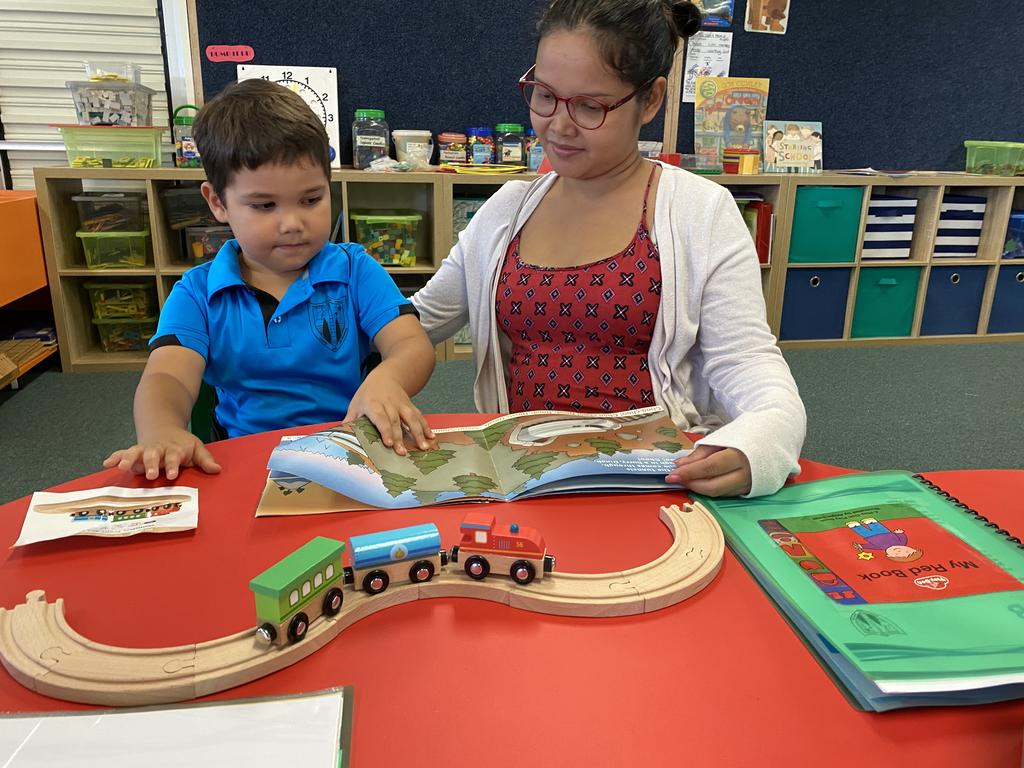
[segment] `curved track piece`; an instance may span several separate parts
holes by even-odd
[[[282,647],[261,645],[252,629],[209,642],[172,648],[130,649],[99,644],[81,636],[65,622],[63,600],[47,603],[43,590],[30,591],[24,603],[12,609],[0,609],[0,660],[17,682],[35,691],[60,699],[98,705],[131,706],[190,700],[248,682],[290,665],[321,648],[346,627],[368,615],[398,604],[431,597],[457,596],[484,599],[540,613],[587,617],[628,615],[653,611],[682,601],[710,583],[720,567],[724,551],[723,533],[708,511],[697,504],[661,508],[661,519],[674,535],[670,549],[651,563],[625,571],[600,574],[556,573],[521,587],[501,576],[474,583],[458,569],[438,574],[428,583],[395,585],[378,596],[349,591],[339,614],[313,622],[302,642]]]

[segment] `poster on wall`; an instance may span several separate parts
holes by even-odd
[[[700,8],[703,16],[702,29],[728,29],[732,26],[734,14],[734,0],[694,0],[695,4]]]
[[[790,0],[748,0],[744,29],[749,32],[757,32],[775,34],[785,34],[788,26],[790,13]]]
[[[729,32],[702,31],[693,36],[687,43],[682,99],[682,103],[693,103],[695,98],[696,77],[725,77],[729,76],[733,34]]]

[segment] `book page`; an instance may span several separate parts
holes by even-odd
[[[435,430],[436,447],[422,452],[407,444],[408,456],[400,456],[382,443],[377,430],[367,419],[295,440],[282,440],[270,458],[271,480],[282,478],[298,491],[305,479],[362,503],[380,507],[401,508],[465,500],[510,500],[525,492],[568,478],[589,478],[580,484],[594,490],[627,483],[630,477],[641,474],[664,477],[674,466],[675,459],[688,454],[694,446],[687,436],[674,425],[661,407],[608,414],[583,414],[549,411],[524,412],[500,417],[478,427]],[[281,484],[281,496],[289,488]]]

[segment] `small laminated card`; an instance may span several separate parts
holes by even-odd
[[[101,488],[62,493],[48,492],[37,492],[33,494],[21,533],[15,546],[79,535],[118,537],[130,536],[141,533],[162,533],[196,529],[198,522],[198,489],[179,486],[143,489],[108,486]]]

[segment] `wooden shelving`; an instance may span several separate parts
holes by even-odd
[[[1024,340],[1024,333],[986,333],[999,269],[1021,263],[1001,258],[1010,210],[1024,208],[1024,178],[949,176],[897,178],[828,174],[814,175],[767,174],[748,176],[726,175],[707,177],[730,188],[757,192],[774,205],[776,224],[770,264],[762,266],[762,281],[770,328],[779,337],[785,303],[788,270],[849,270],[841,334],[829,339],[780,339],[783,347]],[[67,371],[139,369],[145,364],[146,352],[105,353],[101,350],[82,283],[95,278],[135,278],[154,282],[160,307],[188,265],[181,251],[180,234],[168,227],[160,191],[180,185],[197,185],[205,178],[202,169],[98,169],[40,168],[34,173],[63,368]],[[456,197],[492,195],[505,181],[534,178],[531,174],[480,177],[437,173],[373,174],[349,169],[332,172],[332,191],[335,213],[363,209],[412,209],[424,216],[417,237],[417,266],[409,268],[387,268],[398,284],[411,292],[433,274],[454,243],[453,202]],[[121,187],[128,183],[146,191],[149,207],[152,259],[143,269],[87,270],[76,231],[79,219],[71,198],[86,186],[101,187],[106,184]],[[797,191],[808,186],[859,187],[864,192],[855,252],[849,262],[788,263]],[[852,338],[851,333],[859,279],[873,269],[914,268],[920,269],[911,333],[902,337]],[[920,335],[931,272],[935,267],[984,267],[987,271],[976,333],[958,335]],[[863,259],[863,234],[871,191],[917,198],[918,202],[910,259]],[[987,198],[987,206],[977,258],[944,258],[933,255],[941,201],[946,193],[971,194]],[[471,358],[470,348],[449,341],[438,348],[439,359]],[[342,240],[353,238],[347,217],[341,233]]]

